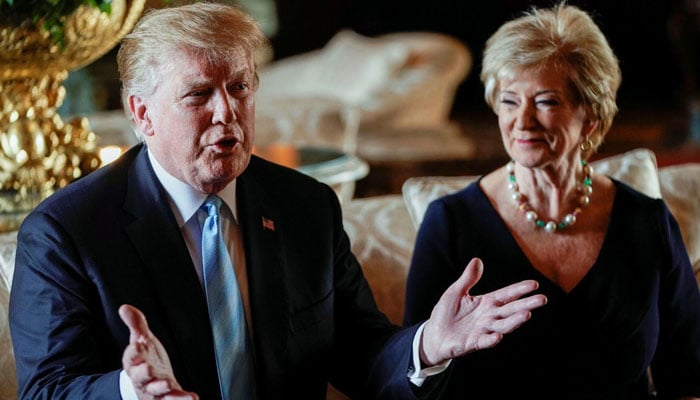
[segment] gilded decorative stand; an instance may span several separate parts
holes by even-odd
[[[65,88],[61,85],[70,71],[91,63],[109,51],[129,32],[143,11],[145,0],[112,0],[112,12],[108,15],[84,5],[66,18],[66,45],[62,50],[50,38],[48,33],[29,21],[19,26],[0,26],[0,232],[17,229],[23,218],[42,200],[58,189],[98,168],[101,164],[97,152],[97,136],[91,131],[86,118],[78,118],[66,124],[56,112],[65,97]]]

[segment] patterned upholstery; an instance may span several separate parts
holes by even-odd
[[[356,199],[344,206],[344,224],[351,241],[353,252],[360,262],[380,308],[394,323],[401,324],[403,317],[403,301],[405,294],[405,281],[415,239],[416,231],[411,223],[405,206],[399,195],[388,195],[362,199]]]
[[[659,171],[662,195],[678,222],[699,284],[700,284],[700,195],[700,164],[690,164],[663,167]]]
[[[8,312],[9,292],[10,284],[12,280],[16,242],[16,232],[0,234],[0,399],[17,399],[16,374],[13,349],[11,343],[8,319]]]

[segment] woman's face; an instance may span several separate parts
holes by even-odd
[[[505,149],[512,159],[524,166],[540,168],[578,161],[581,157],[580,146],[586,135],[592,133],[593,124],[589,123],[584,107],[575,94],[564,72],[549,67],[527,69],[515,74],[514,78],[501,80],[496,107],[499,125]]]

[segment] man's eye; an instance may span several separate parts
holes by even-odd
[[[240,83],[236,83],[229,86],[229,90],[232,91],[240,91],[248,89],[249,85],[245,82],[238,82]]]
[[[199,97],[206,96],[209,92],[209,90],[204,90],[194,90],[188,93],[188,96],[191,97]]]

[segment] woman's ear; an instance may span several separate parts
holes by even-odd
[[[596,120],[589,119],[586,125],[585,130],[585,136],[589,137],[594,136],[594,134],[598,128],[600,121],[596,119]]]
[[[128,104],[136,127],[143,136],[153,136],[153,127],[150,118],[147,104],[143,98],[135,95],[128,96]]]

